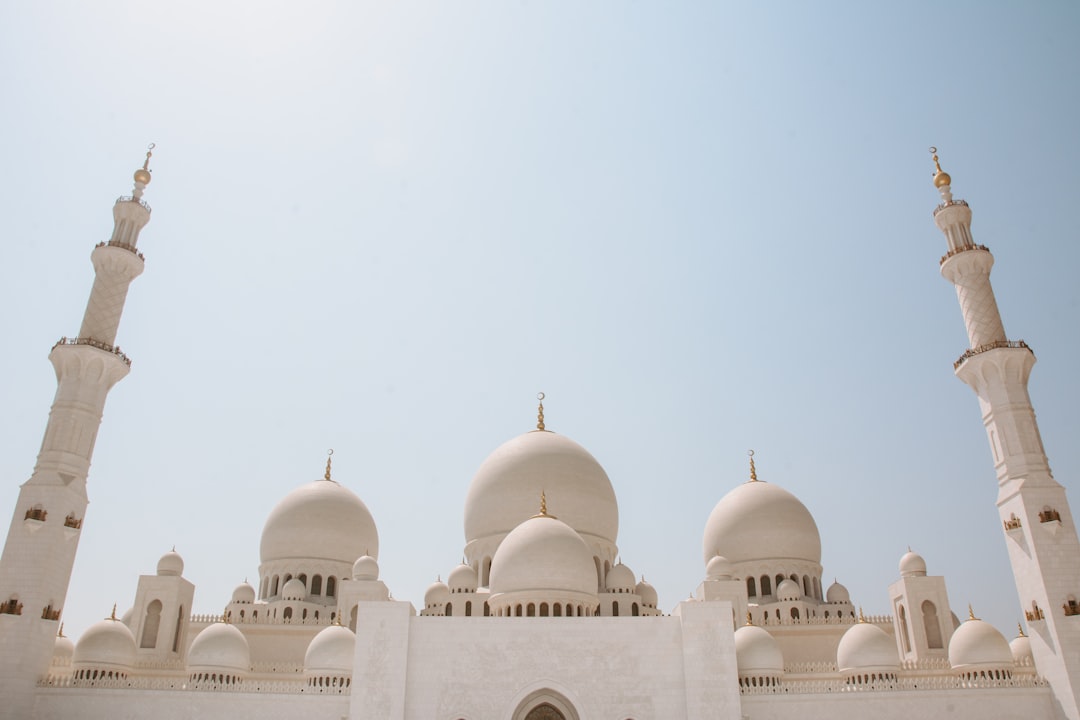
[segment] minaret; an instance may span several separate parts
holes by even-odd
[[[35,682],[47,672],[72,570],[87,503],[86,482],[107,392],[130,371],[130,361],[114,343],[130,282],[144,270],[143,256],[137,249],[138,234],[150,219],[150,208],[141,198],[151,179],[148,150],[144,166],[135,172],[133,194],[116,200],[113,211],[115,225],[110,241],[97,244],[91,255],[96,275],[78,336],[60,338],[49,354],[59,382],[33,474],[21,487],[0,563],[0,699],[0,718],[22,718],[31,716]]]
[[[971,347],[953,364],[956,375],[976,391],[987,432],[999,486],[997,502],[1020,600],[1025,611],[1037,672],[1049,681],[1064,717],[1080,720],[1080,544],[1063,487],[1054,480],[1048,464],[1027,389],[1028,378],[1036,358],[1025,342],[1007,340],[989,278],[994,259],[987,247],[975,244],[970,231],[972,213],[966,201],[953,199],[950,176],[941,170],[935,148],[931,148],[936,170],[933,180],[943,200],[934,213],[934,221],[946,236],[949,251],[941,259],[941,274],[955,285]]]

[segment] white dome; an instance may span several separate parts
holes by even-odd
[[[338,625],[331,625],[318,633],[311,641],[305,654],[304,665],[305,672],[313,675],[334,674],[347,674],[352,672],[356,636],[349,628]]]
[[[184,562],[181,556],[173,550],[162,555],[157,564],[157,575],[162,576],[181,576],[184,569]]]
[[[600,538],[615,544],[618,530],[618,511],[616,497],[606,472],[585,449],[565,436],[545,431],[533,431],[519,436],[501,445],[480,466],[468,490],[465,508],[465,533],[467,542],[508,533],[534,515],[541,492],[546,492],[552,513],[579,533]]]
[[[645,606],[655,608],[658,604],[658,596],[654,587],[643,578],[637,585],[635,589],[636,593],[641,597],[642,602]]]
[[[307,590],[305,584],[299,578],[291,578],[283,587],[281,593],[281,599],[288,601],[302,601],[306,599],[307,595]]]
[[[845,586],[835,581],[827,590],[826,595],[826,601],[829,603],[850,603],[850,597],[849,592]]]
[[[478,584],[477,572],[470,566],[466,564],[460,564],[451,571],[448,577],[448,587],[451,592],[475,592]]]
[[[73,641],[66,636],[62,636],[58,635],[54,641],[54,657],[57,658],[70,660],[74,656],[75,645]]]
[[[502,542],[492,561],[491,574],[491,595],[511,592],[556,590],[583,593],[595,596],[597,589],[597,575],[591,551],[582,538],[569,525],[551,516],[543,515],[530,518],[515,528]]]
[[[953,634],[949,643],[948,652],[949,662],[955,670],[972,666],[976,668],[987,667],[1011,667],[1014,661],[1011,648],[1001,633],[990,624],[978,619],[971,618],[960,625]]]
[[[373,581],[378,580],[379,574],[379,567],[377,561],[369,555],[364,555],[356,560],[353,565],[352,576],[354,580]]]
[[[735,564],[751,561],[785,559],[805,560],[820,565],[821,550],[820,535],[814,519],[804,505],[793,495],[777,485],[760,481],[749,481],[737,487],[722,498],[713,509],[706,524],[703,539],[703,560],[707,563],[716,555],[723,555]]]
[[[844,633],[837,648],[837,667],[840,672],[858,671],[873,672],[896,672],[900,665],[895,639],[879,627],[870,623],[861,622],[854,625]]]
[[[189,649],[187,662],[189,670],[202,670],[211,672],[224,669],[246,673],[250,668],[250,652],[248,642],[244,636],[234,625],[218,622],[207,627],[196,636]]]
[[[136,658],[136,642],[131,630],[122,622],[114,618],[109,618],[96,623],[85,631],[74,648],[73,657],[73,664],[77,666],[112,667],[128,669],[134,665]]]
[[[909,577],[926,576],[927,570],[925,560],[918,554],[910,550],[902,556],[899,562],[899,571],[902,577]]]
[[[1023,665],[1033,663],[1033,655],[1030,640],[1030,638],[1022,633],[1019,636],[1013,639],[1009,644],[1012,655],[1015,663]]]
[[[621,562],[612,567],[606,576],[606,587],[609,592],[621,591],[624,592],[633,592],[636,585],[635,577],[632,571]]]
[[[440,580],[438,580],[429,586],[425,593],[425,606],[428,607],[435,605],[443,605],[449,601],[449,589],[447,585]]]
[[[802,589],[796,581],[789,579],[785,579],[777,585],[776,594],[777,599],[781,601],[795,601],[801,599],[803,595]]]
[[[727,558],[721,555],[716,555],[709,560],[706,566],[706,579],[714,581],[731,579],[733,572],[732,564]]]
[[[328,560],[351,564],[363,554],[378,558],[378,535],[374,521],[367,507],[353,492],[331,480],[318,480],[304,485],[290,492],[271,512],[264,527],[260,550],[262,563],[285,559]]]
[[[232,594],[231,602],[236,603],[250,604],[254,603],[256,595],[254,588],[246,581],[237,586],[234,590]]]
[[[768,632],[758,626],[746,625],[737,630],[734,634],[734,639],[738,672],[740,676],[778,675],[784,671],[783,656],[778,643]]]

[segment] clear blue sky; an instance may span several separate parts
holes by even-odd
[[[151,223],[141,235],[147,270],[132,286],[118,340],[135,365],[110,396],[90,476],[91,503],[64,615],[71,635],[134,599],[136,580],[175,544],[196,587],[196,612],[220,612],[237,582],[257,579],[259,535],[270,508],[291,489],[321,476],[327,447],[335,448],[335,477],[365,499],[380,527],[382,576],[395,596],[421,605],[425,587],[461,558],[463,501],[472,474],[491,450],[533,424],[537,391],[547,392],[547,426],[584,444],[607,469],[619,498],[621,558],[655,585],[668,611],[702,580],[701,534],[712,505],[746,477],[746,449],[756,449],[759,476],[800,496],[821,527],[825,583],[839,578],[867,613],[889,613],[887,588],[908,545],[924,555],[931,574],[945,574],[953,610],[962,616],[968,603],[1011,638],[1020,613],[995,505],[996,484],[975,395],[951,373],[967,341],[952,287],[937,274],[945,242],[932,223],[931,144],[975,213],[974,233],[998,258],[993,277],[1009,337],[1028,340],[1039,358],[1030,387],[1055,475],[1072,489],[1080,482],[1076,199],[1080,191],[1078,7],[1073,3],[652,3],[622,2],[288,3],[6,3],[0,7],[0,206],[6,240],[0,270],[0,398],[0,518],[8,518],[33,465],[55,386],[47,351],[59,336],[75,334],[93,278],[89,250],[110,234],[112,201],[128,191],[147,142],[156,142]]]

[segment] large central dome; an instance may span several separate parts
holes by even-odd
[[[378,535],[372,515],[362,500],[349,490],[332,480],[319,480],[301,486],[291,492],[271,511],[263,530],[260,551],[262,563],[288,559],[317,560],[330,560],[351,564],[366,554],[378,558]]]
[[[534,431],[519,436],[501,445],[480,466],[469,488],[465,508],[465,535],[468,542],[508,533],[535,514],[541,492],[545,492],[551,512],[580,534],[594,536],[615,545],[618,529],[618,508],[612,485],[605,471],[590,453],[569,438],[547,431]]]
[[[813,518],[805,506],[793,494],[774,484],[755,480],[740,485],[723,497],[714,508],[707,521],[703,539],[704,560],[707,564],[713,556],[722,555],[733,563],[777,559],[795,559],[820,564],[821,548],[819,531]]]

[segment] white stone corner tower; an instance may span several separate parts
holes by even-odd
[[[948,250],[941,260],[941,274],[955,286],[971,346],[954,364],[955,374],[972,388],[978,397],[999,484],[997,503],[1020,601],[1026,616],[1037,672],[1050,682],[1063,717],[1080,720],[1080,543],[1063,487],[1054,480],[1050,470],[1027,389],[1028,378],[1036,358],[1025,342],[1007,340],[989,278],[994,259],[987,247],[975,244],[970,230],[972,213],[966,201],[953,199],[950,176],[941,170],[935,148],[931,148],[936,170],[934,181],[943,201],[934,211],[934,222],[947,238]]]
[[[97,244],[91,255],[96,275],[78,336],[61,338],[49,353],[58,384],[33,474],[21,487],[0,562],[0,646],[9,651],[0,654],[0,718],[30,718],[36,681],[48,671],[87,505],[86,481],[108,391],[130,371],[130,361],[115,344],[117,331],[130,282],[144,270],[143,256],[137,249],[138,234],[150,219],[150,207],[140,198],[151,179],[148,150],[144,166],[135,172],[133,194],[116,200],[113,211],[115,225],[110,241]]]

